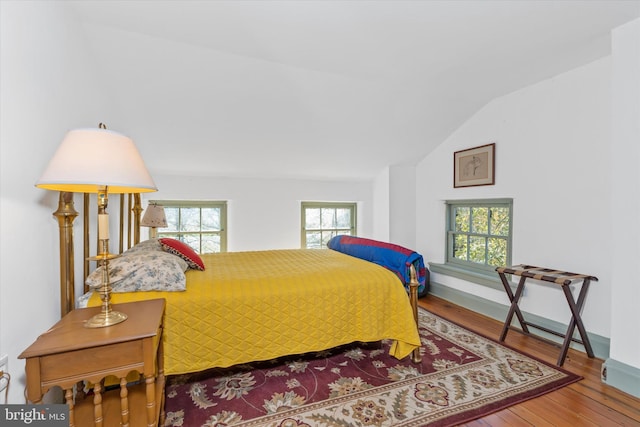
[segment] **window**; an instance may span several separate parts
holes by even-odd
[[[168,227],[158,229],[158,238],[167,237],[179,240],[187,244],[200,254],[220,252],[226,252],[227,245],[226,232],[226,202],[214,201],[152,201],[164,207]]]
[[[447,201],[447,264],[465,269],[480,272],[484,271],[494,273],[497,266],[511,265],[512,209],[512,199],[495,199],[493,200],[473,200]]]
[[[302,202],[302,248],[315,249],[326,248],[329,240],[336,235],[356,235],[356,203],[334,203],[312,202]]]

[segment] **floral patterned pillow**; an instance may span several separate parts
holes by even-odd
[[[149,250],[151,251],[140,251],[124,255],[109,261],[109,275],[112,292],[159,291],[184,291],[186,287],[186,279],[184,273],[188,266],[184,260],[172,254],[162,251]],[[102,285],[102,275],[103,267],[99,267],[88,276],[86,284],[94,290]]]
[[[148,240],[142,241],[130,248],[122,254],[124,256],[144,251],[162,251],[162,247],[158,238],[153,238]]]

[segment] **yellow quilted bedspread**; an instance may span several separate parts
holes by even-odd
[[[201,256],[206,266],[205,272],[187,270],[187,290],[183,292],[154,292],[112,293],[112,303],[117,303],[164,297],[167,301],[164,333],[165,373],[170,375],[198,371],[213,367],[225,367],[257,360],[269,360],[280,356],[322,350],[357,341],[371,342],[386,339],[395,340],[390,353],[397,358],[404,358],[421,343],[407,294],[399,279],[391,272],[375,264],[328,249],[320,250],[283,250],[211,254]],[[93,307],[101,303],[95,293],[87,303]]]

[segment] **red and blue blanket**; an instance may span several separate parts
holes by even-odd
[[[413,265],[416,271],[417,277],[419,283],[418,292],[419,298],[427,294],[429,282],[429,271],[426,269],[422,255],[409,249],[396,245],[388,243],[364,238],[344,235],[334,236],[326,245],[331,249],[356,257],[375,263],[388,269],[396,274],[408,290],[410,281],[410,266]]]

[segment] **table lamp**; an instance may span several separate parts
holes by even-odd
[[[123,313],[113,311],[111,307],[111,288],[109,280],[109,260],[117,256],[109,253],[109,218],[106,210],[108,202],[108,194],[157,192],[157,188],[132,140],[124,135],[106,129],[105,125],[101,123],[98,128],[92,128],[72,130],[67,133],[41,177],[36,183],[36,187],[50,190],[66,192],[97,193],[98,207],[98,229],[99,253],[90,259],[103,264],[102,284],[98,291],[102,301],[101,312],[86,322],[86,327],[104,327],[123,322],[128,317]]]
[[[149,237],[153,238],[157,237],[157,228],[162,227],[167,227],[167,222],[165,214],[164,208],[154,203],[148,205],[140,224],[141,226],[150,227],[150,232]]]

